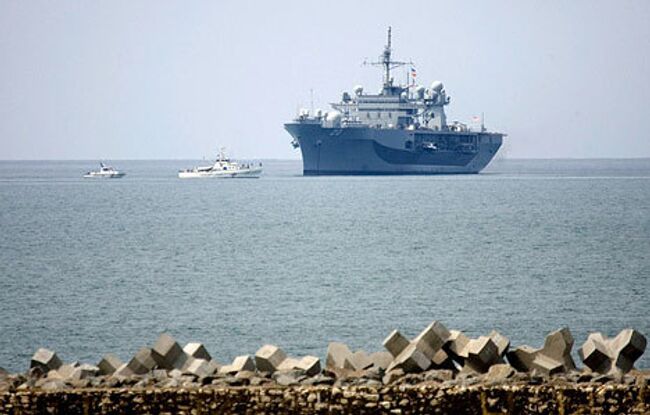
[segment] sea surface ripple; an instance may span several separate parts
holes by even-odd
[[[476,337],[497,328],[514,343],[541,346],[547,332],[568,325],[577,341],[573,354],[592,330],[612,335],[630,326],[650,336],[650,160],[497,160],[481,175],[385,177],[301,177],[301,161],[266,161],[264,177],[256,180],[179,180],[175,171],[195,165],[197,161],[125,161],[113,163],[128,174],[121,180],[83,180],[82,173],[95,167],[95,161],[0,162],[0,367],[24,371],[37,347],[54,348],[64,360],[96,363],[105,352],[115,352],[126,361],[140,346],[152,344],[159,333],[167,330],[182,342],[203,341],[216,359],[226,363],[239,354],[253,353],[264,343],[278,344],[292,355],[313,354],[324,357],[328,341],[343,341],[355,348],[380,351],[383,338],[395,327],[412,337],[434,319]],[[646,352],[638,366],[650,368],[650,352]]]

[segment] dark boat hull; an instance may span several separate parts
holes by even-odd
[[[482,132],[458,132],[425,130],[379,129],[366,127],[354,128],[324,128],[320,124],[295,122],[284,125],[287,130],[299,144],[302,153],[303,175],[368,175],[433,174],[475,174],[483,170],[493,158],[502,144],[503,134]]]

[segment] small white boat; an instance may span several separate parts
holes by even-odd
[[[104,163],[100,163],[100,171],[91,171],[86,173],[83,177],[86,178],[120,178],[125,177],[126,173],[115,170],[113,167],[105,165]]]
[[[223,148],[219,153],[217,158],[212,166],[201,166],[179,171],[178,178],[258,178],[262,172],[262,163],[240,163],[231,160],[226,157]]]

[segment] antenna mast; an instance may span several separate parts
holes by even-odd
[[[397,67],[409,64],[413,64],[413,62],[392,61],[391,58],[392,48],[392,29],[389,25],[387,33],[387,43],[381,56],[379,61],[371,62],[364,62],[364,64],[369,64],[375,66],[383,66],[384,74],[384,89],[392,87],[392,80],[390,74],[391,69],[397,68]]]
[[[388,27],[387,44],[384,49],[383,58],[383,63],[385,70],[385,77],[384,82],[387,87],[390,83],[390,79],[391,47],[391,26]]]

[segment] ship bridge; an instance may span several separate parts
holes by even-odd
[[[438,81],[432,83],[429,88],[415,84],[415,77],[410,84],[396,85],[390,71],[400,66],[413,65],[413,62],[397,61],[392,59],[391,37],[391,27],[388,31],[387,43],[381,56],[377,61],[365,63],[374,66],[380,66],[383,70],[383,86],[378,94],[365,94],[362,86],[354,86],[352,94],[344,91],[340,102],[330,104],[335,111],[326,113],[318,111],[310,117],[309,112],[305,110],[298,116],[302,122],[323,122],[324,126],[339,127],[367,127],[385,129],[419,129],[444,130],[448,129],[444,108],[450,101],[442,83]]]

